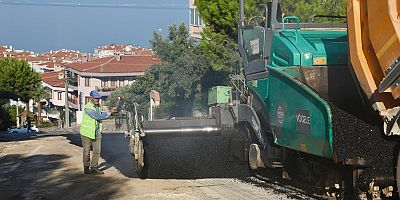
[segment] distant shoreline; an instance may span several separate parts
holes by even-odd
[[[178,10],[187,10],[188,8],[184,6],[172,5],[164,5],[160,4],[156,5],[134,4],[89,4],[69,3],[46,3],[26,2],[8,2],[0,1],[0,4],[5,5],[12,5],[33,6],[42,6],[63,7],[92,7],[97,8],[101,7],[108,8],[131,8],[136,9],[134,8],[145,9],[159,9]]]
[[[183,23],[188,24],[189,18],[189,9],[186,1],[180,0],[140,0],[64,0],[0,0],[0,24],[3,26],[0,30],[0,45],[11,45],[16,49],[23,49],[39,53],[47,52],[51,50],[68,49],[77,50],[83,52],[93,52],[93,49],[101,45],[114,44],[134,44],[141,47],[149,48],[151,44],[150,42],[153,38],[154,31],[161,29],[164,36],[168,34],[170,24],[179,24]],[[186,9],[177,9],[183,5]],[[67,4],[58,4],[61,2],[67,2]],[[81,5],[76,4],[81,1]]]

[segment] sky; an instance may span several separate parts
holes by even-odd
[[[154,31],[160,31],[164,35],[168,35],[168,25],[175,24],[188,23],[189,15],[188,0],[79,0],[56,0],[52,1],[48,0],[0,0],[0,45],[11,45],[16,49],[30,50],[39,53],[52,50],[65,49],[72,49],[84,52],[93,53],[93,49],[101,45],[114,44],[131,44],[143,47],[150,47],[150,40],[152,39]]]

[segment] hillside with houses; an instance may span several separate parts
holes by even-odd
[[[39,115],[39,103],[31,100],[28,107],[35,117],[41,116],[42,120],[62,126],[63,115],[67,101],[70,114],[70,122],[73,124],[80,124],[82,117],[82,112],[83,106],[88,102],[90,90],[98,90],[104,96],[103,101],[107,101],[107,97],[116,89],[129,85],[135,81],[138,77],[143,75],[147,68],[154,64],[159,62],[158,58],[154,57],[154,52],[150,49],[127,44],[111,44],[98,47],[94,49],[94,53],[85,53],[74,50],[68,50],[64,49],[39,53],[35,53],[30,51],[14,49],[12,46],[0,46],[0,57],[7,58],[13,58],[26,61],[33,70],[39,73],[42,79],[41,84],[48,94],[48,98],[40,100],[41,114]],[[19,116],[17,121],[17,125],[26,123],[26,112],[19,111]],[[25,103],[11,100],[9,104],[26,107]],[[68,101],[64,100],[67,96]],[[68,90],[67,95],[64,93]]]

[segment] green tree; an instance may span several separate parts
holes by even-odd
[[[206,25],[206,29],[208,29],[212,32],[227,36],[235,41],[236,41],[237,37],[237,32],[239,9],[239,0],[231,1],[233,0],[196,0],[195,4],[199,11],[200,17],[204,20]],[[262,9],[258,9],[259,5],[264,4],[268,2],[268,0],[245,0],[245,15],[246,21],[255,16],[259,16],[262,12]]]
[[[230,0],[196,0],[195,3],[199,11],[201,17],[204,21],[206,25],[202,34],[202,47],[204,52],[210,61],[213,71],[221,77],[224,81],[220,82],[216,82],[217,84],[226,83],[227,74],[232,73],[239,60],[236,50],[237,48],[237,29],[239,9],[238,6],[239,0],[232,1]],[[346,13],[346,0],[305,0],[301,1],[295,0],[281,0],[280,2],[282,11],[286,16],[293,15],[300,17],[301,22],[311,22],[314,15],[339,15],[344,16]],[[245,13],[244,20],[246,24],[256,17],[263,18],[264,13],[262,4],[267,4],[269,0],[245,0]],[[332,20],[325,18],[316,18],[315,22],[327,22]]]
[[[227,82],[227,74],[233,72],[239,59],[236,52],[237,46],[235,41],[237,37],[237,27],[238,5],[238,1],[222,0],[196,0],[195,3],[199,11],[201,17],[204,21],[206,25],[202,33],[201,47],[203,51],[210,63],[212,70],[209,76],[207,76],[207,83],[218,84],[223,84]],[[218,75],[219,79],[215,79],[212,77],[217,77]]]
[[[35,92],[41,83],[41,78],[38,73],[34,72],[29,66],[26,61],[19,60],[12,58],[4,58],[0,60],[0,99],[9,99],[18,100],[19,97],[22,101],[26,103],[26,113],[30,114],[29,113],[29,100],[33,98]]]
[[[25,102],[32,98],[35,90],[40,86],[41,80],[39,74],[33,71],[29,66],[27,62],[19,60],[12,58],[5,58],[0,60],[0,93],[2,98],[8,99],[12,99],[17,100],[18,97]]]
[[[38,126],[40,126],[42,121],[42,117],[41,115],[42,111],[42,107],[41,100],[46,99],[48,99],[50,96],[48,92],[41,86],[35,89],[37,90],[33,93],[33,98],[36,103],[37,103],[38,113],[38,118],[37,122]]]
[[[38,73],[34,72],[32,68],[30,68],[27,62],[19,60],[12,58],[4,58],[0,60],[0,98],[7,99],[11,99],[18,100],[19,97],[22,101],[27,103],[26,110],[29,111],[28,101],[33,98],[35,92],[41,83],[41,78]]]
[[[223,0],[196,0],[195,3],[199,11],[201,17],[204,21],[206,25],[202,34],[202,48],[210,62],[212,70],[209,74],[210,74],[208,83],[213,83],[214,85],[223,84],[227,84],[228,80],[228,75],[234,73],[239,61],[239,57],[237,53],[237,27],[238,25],[239,1]],[[257,9],[257,5],[266,1],[264,0],[245,0],[245,12],[248,17],[246,17],[247,21],[253,16],[259,16],[261,12],[261,9]],[[219,77],[214,79],[211,77]]]
[[[314,15],[319,15],[342,16],[346,16],[346,0],[305,0],[301,1],[295,0],[282,0],[281,3],[281,9],[283,13],[287,16],[291,15],[292,16],[296,16],[300,18],[301,22],[312,22]],[[314,22],[327,22],[338,21],[338,19],[320,18],[314,18]]]
[[[11,106],[9,102],[9,100],[0,100],[0,130],[6,130],[6,129],[16,125],[16,106],[14,105]],[[23,106],[19,106],[19,110],[23,110]]]
[[[211,32],[217,33],[228,36],[230,38],[235,40],[237,35],[238,9],[239,0],[232,1],[230,0],[196,0],[195,3],[199,11],[201,18],[205,21],[206,29],[210,29]],[[314,15],[337,15],[346,16],[346,0],[281,0],[280,2],[282,11],[286,16],[293,15],[300,17],[303,22],[311,22],[311,17]],[[270,0],[245,0],[245,21],[248,21],[255,16],[262,16],[263,13],[262,4],[267,4]]]
[[[12,117],[8,117],[12,114],[9,111],[8,107],[8,103],[7,100],[4,100],[0,99],[0,130],[5,130],[11,126],[12,126],[12,120],[15,119],[16,114]]]
[[[160,63],[153,65],[145,72],[144,76],[138,78],[138,80],[128,87],[122,88],[113,92],[108,103],[109,107],[115,105],[117,96],[124,96],[127,108],[131,110],[134,101],[140,104],[142,113],[146,113],[149,102],[149,96],[151,89],[160,92],[161,100],[161,107],[157,110],[173,115],[183,115],[185,106],[191,103],[191,99],[195,90],[196,83],[199,83],[204,75],[209,69],[208,59],[203,55],[200,44],[189,37],[186,26],[182,23],[180,26],[172,25],[169,28],[169,35],[165,38],[156,31],[152,40],[150,41],[157,57],[160,58]]]

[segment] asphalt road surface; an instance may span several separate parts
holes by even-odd
[[[193,179],[189,178],[171,179],[141,179],[133,172],[131,157],[128,151],[128,142],[122,134],[113,133],[104,134],[102,145],[102,157],[100,161],[100,168],[106,173],[101,176],[83,175],[82,170],[82,150],[80,142],[80,137],[76,129],[56,131],[44,134],[24,134],[16,135],[0,134],[0,199],[83,199],[208,199],[269,199],[273,200],[286,199],[315,199],[301,190],[287,186],[267,177],[259,177],[253,176],[233,178],[201,178]]]

